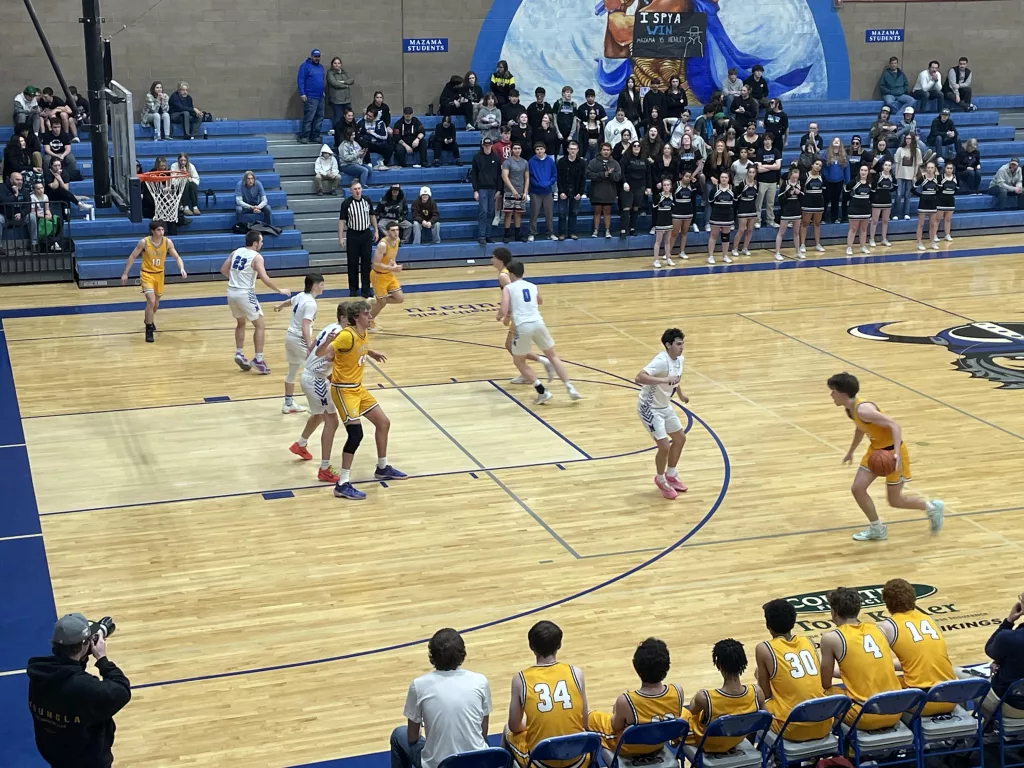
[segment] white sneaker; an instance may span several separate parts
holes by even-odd
[[[852,538],[856,541],[882,541],[887,539],[887,526],[880,523],[876,525],[872,525],[860,532],[853,534]]]
[[[550,240],[554,241],[558,241],[559,239],[557,235],[553,234],[552,233],[549,237]]]
[[[528,235],[527,240],[527,242],[534,242],[534,235],[530,234],[532,235]]]
[[[873,248],[877,247],[877,244],[875,240],[873,239],[871,239],[869,243],[870,247]]]
[[[655,231],[655,227],[652,227],[650,230],[649,234],[654,235],[656,230]]]
[[[777,229],[779,228],[779,224],[777,222],[773,222],[768,225],[772,228]]]
[[[577,391],[571,383],[566,385],[567,392],[571,400],[576,401],[582,399],[582,395]]]
[[[664,260],[665,265],[669,267],[671,267],[675,266],[674,261],[668,256],[666,256]]]
[[[696,223],[692,223],[691,228],[692,226],[692,231],[696,232],[700,231],[698,226]]]
[[[870,255],[870,249],[866,246],[862,246],[860,250],[860,252],[866,255]]]
[[[656,269],[661,269],[663,265],[661,261],[656,259],[653,263],[653,267]]]
[[[954,240],[953,239],[950,234],[947,233],[944,238],[947,242],[951,242]]]
[[[761,223],[755,222],[754,227],[754,229],[759,229],[763,225],[759,224]]]
[[[774,255],[774,257],[775,261],[780,262],[784,261],[784,257],[781,253],[777,251]]]
[[[739,254],[738,250],[734,248],[731,252],[732,257],[738,258]]]
[[[797,254],[797,258],[800,260],[806,260],[806,256],[804,251],[800,250]]]
[[[681,252],[678,257],[682,259],[683,260],[687,260],[690,258],[689,257],[685,252]]]
[[[509,380],[509,384],[515,384],[520,385],[529,383],[523,375],[519,375]]]
[[[714,256],[709,256],[707,260],[707,263],[712,265],[716,264]]]
[[[594,230],[592,234],[592,238],[597,238],[599,237],[599,233],[598,230]]]
[[[944,501],[937,499],[926,502],[926,512],[929,520],[932,533],[937,533],[942,529],[944,520]]]
[[[605,234],[605,238],[608,239],[612,239],[612,234],[610,231],[606,230]]]
[[[493,219],[491,224],[494,228],[495,227],[499,226],[501,222],[501,216],[498,214],[496,214]]]
[[[710,226],[709,224],[705,226],[705,232],[710,232],[711,227]]]
[[[882,245],[885,247],[891,247],[891,244],[887,239],[882,241]]]
[[[281,413],[283,414],[302,413],[307,411],[307,408],[304,406],[293,402],[291,405],[283,404],[281,409]]]
[[[802,244],[799,248],[799,253],[801,254],[805,254],[806,252],[806,246]]]
[[[547,381],[550,382],[554,379],[556,373],[554,368],[549,359],[544,356],[539,356],[539,360],[543,366],[547,377]]]
[[[939,250],[939,245],[937,240],[933,240],[931,244],[931,249],[936,251]]]
[[[909,214],[907,214],[903,216],[904,220],[908,220],[911,218]]]
[[[918,251],[926,251],[926,247],[922,244],[924,243],[918,243],[916,247]]]
[[[846,254],[847,256],[851,256],[853,255],[853,251],[852,247],[848,246],[846,249]]]
[[[732,259],[730,255],[727,253],[723,255],[723,261],[726,263],[732,263]]]
[[[537,394],[534,400],[534,404],[542,404],[546,402],[551,399],[553,395],[550,390],[546,390],[542,393],[537,393]]]
[[[825,248],[819,244],[815,246],[815,250],[820,253],[824,253],[825,252]]]
[[[742,255],[745,256],[749,257],[751,254],[749,250],[750,249],[744,248]]]

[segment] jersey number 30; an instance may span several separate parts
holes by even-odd
[[[563,709],[572,709],[573,707],[570,695],[565,680],[560,680],[556,683],[553,694],[548,684],[542,683],[538,683],[534,685],[534,690],[539,699],[537,707],[539,712],[550,712],[554,707],[554,702],[560,703]]]
[[[798,653],[790,652],[785,653],[783,657],[790,666],[790,673],[793,678],[802,678],[805,676],[814,676],[818,675],[818,669],[813,654],[807,650],[802,650]]]
[[[236,255],[232,263],[231,268],[235,270],[244,270],[248,261],[247,257]]]

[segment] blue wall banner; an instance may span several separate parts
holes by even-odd
[[[403,53],[427,53],[448,52],[448,38],[408,38],[403,40]]]
[[[865,43],[895,43],[904,41],[904,29],[900,28],[892,28],[890,29],[869,29],[865,30]]]

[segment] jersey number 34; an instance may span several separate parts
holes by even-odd
[[[539,712],[548,712],[552,710],[555,702],[560,703],[563,709],[572,709],[573,705],[565,680],[560,680],[556,683],[553,693],[547,683],[537,683],[534,687],[534,691],[537,695],[539,700],[537,707]]]

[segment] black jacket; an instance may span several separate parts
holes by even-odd
[[[623,176],[623,181],[629,183],[632,189],[641,188],[645,189],[650,188],[650,165],[643,156],[633,156],[631,152],[627,154],[624,153],[620,162]]]
[[[634,94],[624,88],[618,95],[616,103],[616,109],[623,109],[628,120],[636,124],[642,116],[641,111],[643,105],[643,101],[638,89]]]
[[[26,202],[26,191],[23,185],[18,193],[14,192],[9,181],[5,181],[0,186],[0,213],[5,217],[8,227],[14,226],[14,214],[21,213],[23,217],[23,224],[29,213],[29,206]]]
[[[403,192],[399,191],[398,199],[391,199],[390,188],[381,198],[376,207],[374,212],[379,222],[384,219],[394,220],[399,222],[408,220],[408,207]]]
[[[754,100],[759,101],[768,97],[768,82],[763,76],[757,81],[752,74],[743,81],[743,84],[748,86],[751,92],[751,96]]]
[[[559,195],[564,194],[568,197],[574,197],[585,193],[586,175],[586,163],[582,155],[578,154],[575,161],[570,161],[567,155],[558,160],[556,164]]]
[[[552,126],[554,125],[553,110],[550,104],[546,102],[538,103],[534,101],[526,107],[526,112],[528,116],[528,123],[535,130],[540,127],[543,115],[547,114],[552,116]]]
[[[958,131],[952,119],[947,119],[944,123],[941,119],[941,115],[933,120],[930,127],[929,138],[934,144],[934,137],[939,137],[942,145],[951,145],[958,142]],[[954,132],[954,136],[950,137],[945,134],[950,131]]]
[[[497,152],[492,149],[491,153],[478,152],[473,158],[470,170],[469,179],[472,184],[474,191],[487,190],[496,190],[502,186],[501,177],[501,169],[502,161]]]
[[[413,141],[421,135],[426,139],[425,130],[420,120],[414,116],[409,124],[405,123],[404,116],[396,121],[393,127],[393,130],[396,140],[400,140],[411,146]]]
[[[509,102],[500,106],[502,124],[506,125],[511,123],[518,124],[519,115],[527,112],[526,107],[521,103],[513,104]]]
[[[960,172],[969,168],[974,169],[980,164],[980,154],[977,149],[969,151],[965,149],[960,144],[955,160],[955,166]],[[0,199],[2,199],[2,191],[0,191]]]
[[[446,115],[461,113],[463,106],[454,104],[457,99],[466,99],[467,95],[465,87],[461,82],[457,83],[449,81],[444,87],[440,95],[439,102],[441,110],[441,114]]]
[[[29,706],[33,719],[37,748],[45,760],[54,768],[106,768],[112,764],[113,758],[111,750],[115,731],[113,716],[129,702],[131,696],[130,681],[115,664],[105,657],[96,662],[102,681],[85,671],[86,663],[57,656],[29,658],[27,669],[29,684]]]

